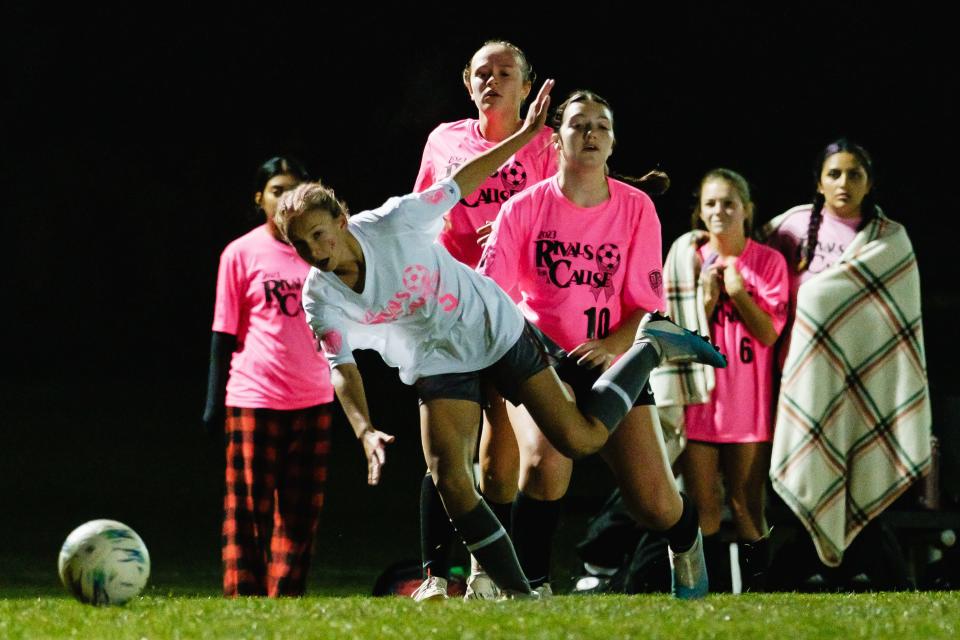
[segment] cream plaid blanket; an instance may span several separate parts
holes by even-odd
[[[913,250],[903,226],[881,215],[857,235],[837,265],[817,275],[800,287],[788,355],[784,366],[774,434],[770,475],[773,486],[809,531],[822,561],[829,566],[839,566],[845,549],[866,525],[930,468],[931,417],[923,342],[919,274]],[[773,219],[765,231],[769,236],[786,215]]]
[[[683,406],[708,402],[716,382],[713,367],[696,363],[666,364],[653,371],[649,381],[654,392],[661,424],[671,461],[675,460],[685,445],[683,414]],[[707,232],[693,231],[680,236],[670,248],[664,266],[664,276],[666,300],[666,312],[678,325],[702,335],[709,335],[710,329],[704,310],[702,291],[698,284],[699,271],[696,249],[708,239]]]

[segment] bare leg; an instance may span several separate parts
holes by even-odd
[[[480,439],[479,456],[481,473],[479,481],[481,492],[490,501],[503,504],[512,502],[517,492],[520,458],[518,444],[508,414],[507,403],[491,385],[487,385],[485,392],[489,405],[484,412],[484,421]]]
[[[682,502],[668,460],[661,430],[655,408],[651,406],[643,406],[632,409],[601,451],[601,455],[610,467],[618,481],[626,506],[635,519],[648,528],[659,531],[667,530],[679,520],[682,512]]]
[[[493,513],[479,495],[474,485],[473,470],[473,456],[480,416],[479,404],[465,400],[433,399],[421,405],[421,429],[425,459],[447,512],[468,549],[480,562],[497,585],[509,592],[527,594],[531,588],[520,568],[511,541]]]
[[[769,470],[770,450],[770,442],[723,445],[720,451],[720,461],[726,483],[728,498],[738,536],[741,540],[752,542],[765,536],[767,532],[764,509],[765,482]]]
[[[719,532],[722,515],[722,499],[720,469],[720,446],[697,441],[689,441],[680,459],[680,463],[684,480],[684,486],[687,493],[693,500],[699,511],[701,528],[706,537]]]

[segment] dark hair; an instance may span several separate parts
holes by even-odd
[[[637,177],[614,173],[610,173],[611,177],[630,184],[652,196],[662,195],[669,189],[670,179],[667,173],[658,169],[649,171],[641,177]],[[557,106],[550,120],[550,125],[556,132],[561,127],[565,110],[571,103],[593,102],[606,108],[610,115],[611,127],[613,123],[613,110],[610,104],[606,99],[592,91],[583,89],[571,92],[564,101]]]
[[[818,189],[824,164],[828,158],[838,153],[846,152],[855,156],[864,170],[871,185],[875,182],[875,174],[871,156],[863,147],[845,138],[840,138],[826,146],[818,156],[813,168],[814,184],[814,194],[805,243],[796,268],[798,273],[806,270],[809,266],[815,253],[819,231],[823,218],[822,210],[825,203],[825,199]],[[857,230],[861,230],[878,215],[874,191],[872,187],[864,198],[860,206],[862,218]]]
[[[261,193],[271,179],[279,175],[291,175],[300,182],[310,181],[310,177],[304,166],[297,160],[288,156],[276,156],[267,160],[257,169],[253,182],[253,194]],[[262,221],[265,213],[259,205],[255,204],[251,213],[251,219]]]
[[[483,43],[471,56],[468,60],[463,70],[462,74],[463,82],[469,86],[472,69],[472,60],[478,51],[487,46],[496,45],[502,46],[510,50],[518,60],[520,67],[523,81],[533,83],[536,79],[536,74],[532,66],[529,62],[524,52],[516,45],[506,40],[491,39]]]
[[[748,239],[752,232],[752,220],[754,212],[750,210],[753,202],[748,181],[742,175],[732,170],[723,167],[710,170],[703,176],[695,193],[695,203],[691,219],[691,229],[706,229],[701,218],[701,198],[704,184],[712,180],[722,180],[730,184],[736,190],[745,209],[752,214],[744,219],[744,235]]]

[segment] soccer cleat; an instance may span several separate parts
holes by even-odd
[[[428,576],[421,584],[410,596],[417,602],[422,602],[447,599],[447,580],[436,576]]]
[[[502,591],[498,601],[513,600],[541,600],[542,597],[539,591],[533,590],[528,593],[506,590]]]
[[[500,590],[490,577],[484,572],[476,572],[469,575],[466,584],[466,589],[464,595],[464,600],[497,600],[500,596]]]
[[[677,325],[667,317],[655,312],[645,315],[638,328],[637,335],[638,341],[647,341],[655,345],[661,357],[661,363],[676,363],[696,362],[724,369],[727,365],[726,357],[709,340]]]
[[[678,553],[669,548],[669,559],[671,570],[671,592],[677,599],[696,599],[705,597],[709,590],[709,584],[703,548],[702,534],[699,530],[694,544],[689,550]]]

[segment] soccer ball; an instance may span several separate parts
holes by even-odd
[[[58,561],[60,579],[64,585],[79,601],[94,605],[120,605],[137,596],[145,587],[150,571],[150,560],[147,548],[137,533],[122,523],[112,520],[100,519],[85,523],[69,534],[62,547]]]
[[[523,190],[527,181],[527,175],[524,166],[519,162],[515,161],[508,166],[503,168],[500,173],[501,180],[505,188],[512,192],[517,192]]]
[[[596,253],[598,265],[602,272],[611,273],[615,273],[620,266],[621,256],[619,249],[615,244],[609,243],[600,245]]]

